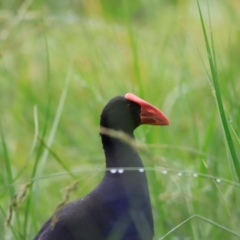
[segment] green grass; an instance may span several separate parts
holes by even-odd
[[[69,201],[79,198],[93,189],[102,178],[104,167],[104,158],[99,136],[99,118],[102,108],[111,97],[128,92],[132,92],[159,107],[170,119],[170,127],[141,126],[136,132],[137,140],[147,144],[150,153],[140,152],[147,170],[155,223],[155,239],[239,239],[240,209],[240,169],[239,165],[240,143],[240,110],[239,99],[240,93],[239,56],[239,3],[224,1],[175,1],[107,1],[38,1],[14,2],[3,0],[0,4],[0,140],[0,164],[2,171],[0,178],[0,232],[3,239],[32,239],[44,222],[55,210],[60,203],[65,203],[69,193]],[[78,180],[77,191],[67,188]]]

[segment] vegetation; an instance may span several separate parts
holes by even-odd
[[[141,126],[136,132],[136,139],[148,145],[148,151],[141,154],[147,170],[155,223],[155,239],[240,239],[240,209],[240,171],[239,167],[240,155],[240,79],[239,64],[240,60],[239,1],[176,1],[158,1],[150,0],[120,1],[100,0],[44,1],[36,0],[16,1],[2,0],[0,4],[0,151],[0,230],[1,239],[32,239],[44,222],[59,205],[83,196],[96,186],[104,172],[104,158],[99,137],[99,118],[102,108],[110,98],[116,95],[131,92],[159,107],[170,118],[171,126],[164,127]]]

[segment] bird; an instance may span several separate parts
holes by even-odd
[[[89,194],[77,200],[66,205],[57,212],[57,221],[52,225],[53,216],[48,219],[33,240],[152,240],[154,236],[154,224],[148,186],[147,179],[143,163],[137,150],[121,139],[111,136],[105,132],[100,132],[106,163],[106,170],[102,180]],[[137,96],[132,93],[128,93],[123,95],[119,95],[111,99],[103,109],[100,119],[100,127],[125,133],[129,138],[134,140],[134,130],[139,126],[143,124],[156,125],[169,125],[169,120],[158,108]],[[128,168],[133,170],[127,171]]]

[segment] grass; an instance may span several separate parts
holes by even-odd
[[[240,88],[239,77],[239,3],[222,1],[140,1],[103,1],[62,1],[56,2],[32,1],[18,2],[2,1],[0,6],[0,47],[1,51],[0,68],[0,133],[1,137],[0,152],[0,165],[3,169],[0,178],[0,231],[3,239],[32,239],[43,223],[55,210],[59,204],[79,198],[95,187],[102,177],[104,170],[104,159],[99,137],[99,116],[103,107],[110,98],[116,95],[128,92],[132,92],[159,107],[170,118],[171,126],[162,128],[142,125],[136,132],[136,139],[147,144],[149,151],[140,152],[147,170],[155,223],[155,239],[239,239],[240,210],[239,206],[240,192],[239,179],[240,175],[239,160],[240,147],[239,134],[240,109],[239,102]],[[70,188],[77,180],[77,191]]]
[[[240,180],[240,166],[239,161],[233,141],[230,131],[229,126],[224,109],[221,94],[221,90],[220,88],[218,74],[217,69],[217,65],[214,47],[213,42],[213,37],[211,33],[211,38],[212,46],[210,46],[206,31],[206,30],[199,2],[198,3],[199,15],[200,15],[202,27],[204,35],[204,38],[210,66],[212,79],[218,107],[224,131],[229,149],[235,169],[236,173],[238,177],[238,180]]]

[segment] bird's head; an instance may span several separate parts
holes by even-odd
[[[120,130],[131,135],[136,128],[141,124],[158,125],[169,125],[169,121],[165,115],[157,108],[154,106],[131,93],[126,94],[115,97],[109,101],[102,111],[100,123],[101,127],[117,130]]]

